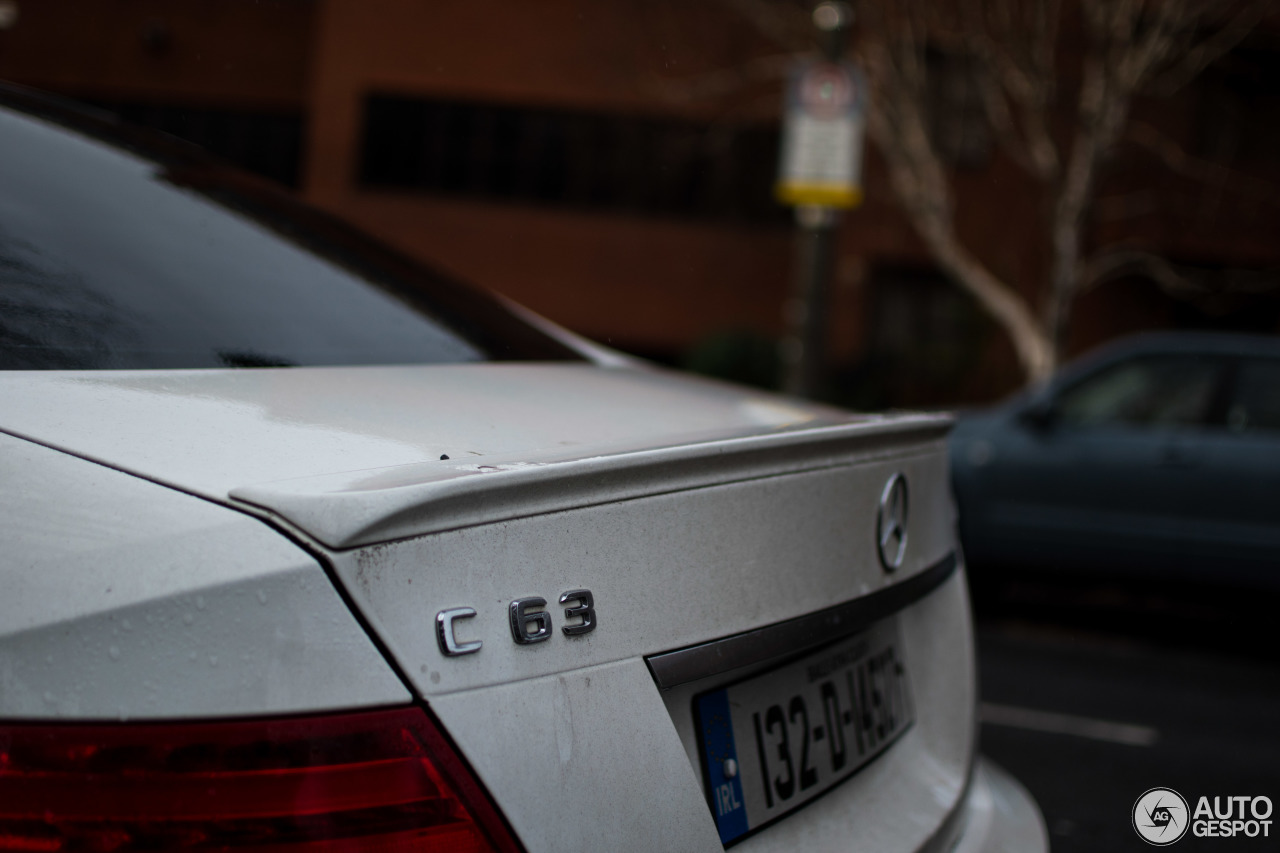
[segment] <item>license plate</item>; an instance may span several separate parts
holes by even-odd
[[[787,814],[850,777],[887,748],[915,720],[896,622],[888,619],[864,633],[770,671],[695,697],[694,710],[709,800],[722,842],[727,844]]]

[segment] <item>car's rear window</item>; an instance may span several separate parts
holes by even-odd
[[[117,147],[101,138],[24,115],[0,111],[0,352],[0,369],[105,369],[425,363],[579,358],[574,351],[515,316],[499,301],[425,269],[335,223],[198,156],[166,158]]]

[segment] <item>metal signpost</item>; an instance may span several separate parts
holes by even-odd
[[[781,202],[795,206],[798,226],[795,293],[790,304],[787,335],[782,344],[786,392],[811,397],[817,388],[825,343],[827,289],[834,257],[834,241],[840,210],[854,208],[862,201],[861,166],[867,91],[863,77],[852,64],[841,61],[853,14],[847,3],[825,2],[815,8],[813,19],[823,36],[824,60],[799,60],[790,76],[784,119],[782,148],[776,194]]]

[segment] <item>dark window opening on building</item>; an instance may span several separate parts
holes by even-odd
[[[979,80],[980,68],[973,60],[960,55],[931,52],[927,58],[931,84],[928,91],[928,103],[931,122],[930,129],[936,149],[944,162],[957,167],[974,170],[983,168],[989,163],[993,150],[993,140],[982,98]]]
[[[1275,152],[1280,145],[1280,45],[1257,38],[1247,41],[1220,59],[1206,71],[1197,83],[1201,95],[1200,112],[1196,126],[1198,134],[1198,155],[1212,162],[1250,168],[1266,167],[1274,163]]]
[[[893,266],[873,268],[868,280],[870,290],[867,348],[861,362],[843,377],[842,402],[860,408],[911,407],[925,405],[948,405],[983,395],[986,389],[967,387],[981,372],[978,368],[995,328],[971,297],[938,272],[929,269]]]
[[[364,186],[539,205],[708,220],[787,223],[787,211],[771,197],[778,151],[778,129],[772,124],[704,124],[673,119],[512,106],[483,103],[374,95],[367,97],[359,179]]]
[[[258,112],[201,108],[173,105],[91,100],[91,104],[114,113],[130,123],[155,129],[198,145],[240,167],[294,188],[299,186],[301,155],[303,143],[303,118],[300,112]]]

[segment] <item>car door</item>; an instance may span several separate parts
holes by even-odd
[[[1277,497],[1277,485],[1280,481],[1280,358],[1242,357],[1232,363],[1223,403],[1202,437],[1198,487],[1192,497],[1186,525],[1187,535],[1200,558],[1203,572],[1220,580],[1275,586],[1280,583],[1280,501]]]
[[[1021,546],[1027,560],[1124,572],[1157,569],[1177,559],[1185,543],[1184,520],[1193,509],[1204,454],[1203,437],[1207,418],[1220,394],[1224,363],[1216,357],[1184,353],[1134,355],[1107,363],[1053,393],[1045,418],[1015,418],[1014,435],[1002,450],[1000,467],[992,473],[995,519]]]

